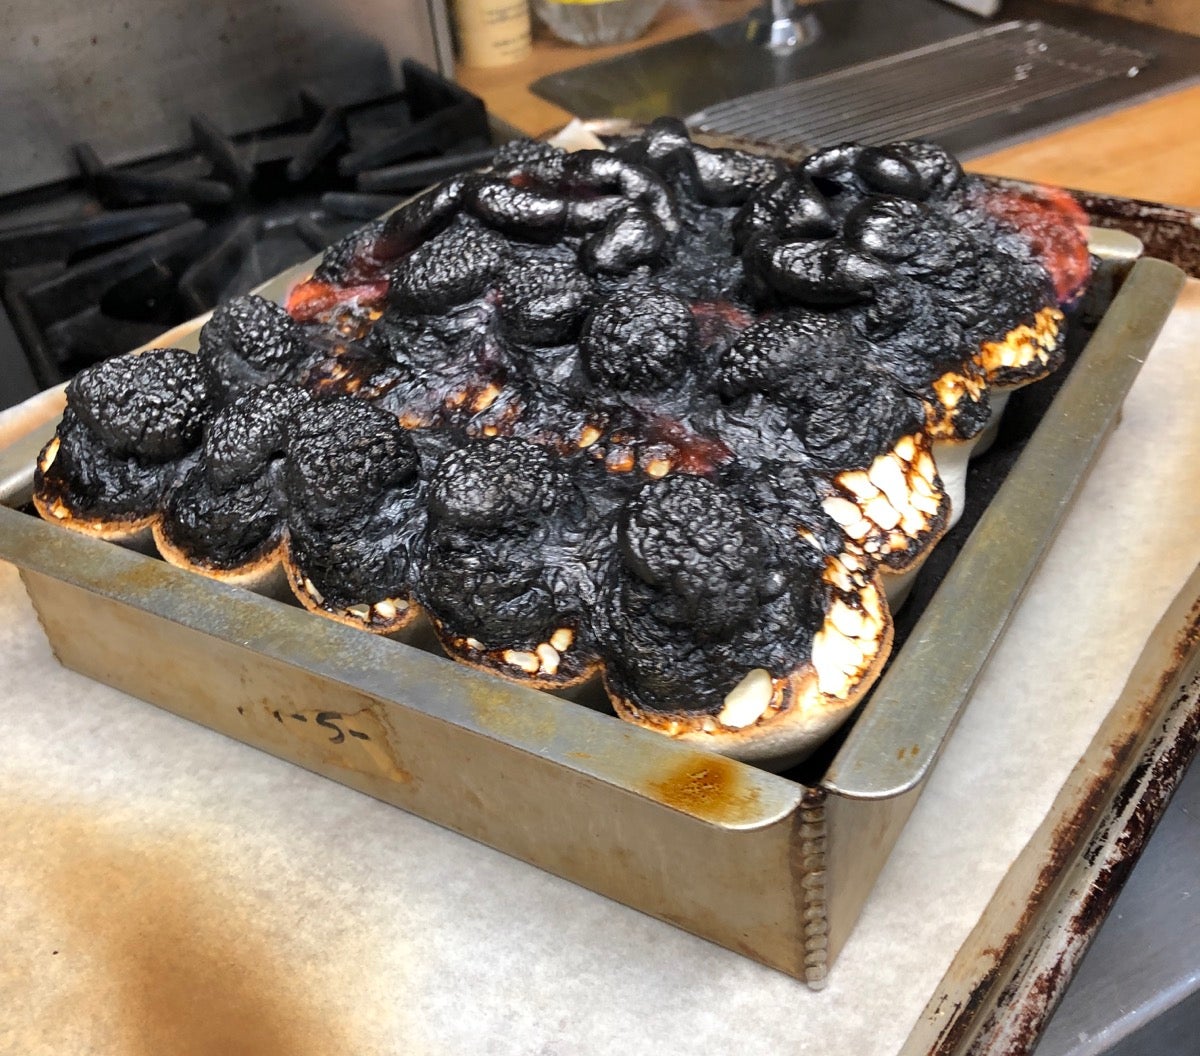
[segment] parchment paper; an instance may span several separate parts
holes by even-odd
[[[472,842],[63,670],[53,660],[14,570],[0,565],[0,732],[0,1053],[237,1056],[241,1054],[506,1054],[709,1053],[889,1056],[898,1050],[955,953],[1114,701],[1149,631],[1200,556],[1200,285],[1191,283],[1126,404],[1125,415],[1000,647],[822,993]]]

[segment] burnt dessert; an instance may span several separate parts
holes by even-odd
[[[828,732],[832,717],[857,701],[883,665],[891,635],[890,620],[875,581],[859,582],[808,540],[804,522],[759,519],[728,490],[699,477],[679,474],[645,485],[620,514],[616,560],[602,587],[599,625],[606,658],[605,683],[617,713],[628,720],[747,757],[769,757],[798,752]]]
[[[475,440],[443,457],[431,473],[428,507],[428,533],[420,593],[441,642],[449,654],[471,665],[544,688],[560,688],[579,683],[594,674],[600,661],[586,627],[585,609],[594,601],[597,572],[604,558],[603,527],[590,512],[576,477],[578,466],[518,437]]]
[[[1053,197],[1011,193],[966,175],[952,157],[933,144],[841,145],[794,164],[694,143],[681,123],[665,119],[600,149],[571,152],[528,141],[502,147],[489,171],[455,177],[336,244],[281,308],[255,297],[222,305],[202,332],[200,354],[158,351],[85,372],[69,391],[69,411],[38,472],[38,509],[69,527],[116,532],[148,525],[166,559],[234,583],[282,570],[293,593],[312,612],[378,633],[395,633],[424,612],[446,652],[459,661],[538,688],[563,688],[599,676],[622,719],[746,758],[797,757],[851,713],[886,661],[893,632],[889,604],[961,510],[966,459],[994,423],[1005,392],[1043,377],[1060,363],[1064,311],[1087,279],[1089,260],[1076,213]]]
[[[231,394],[261,388],[272,383],[283,383],[294,377],[302,363],[312,353],[296,323],[279,305],[255,295],[249,295],[219,305],[201,331],[200,354],[225,392]]]
[[[420,475],[420,455],[409,433],[386,411],[351,396],[307,402],[298,408],[289,428],[283,477],[287,511],[284,564],[292,590],[306,608],[344,623],[387,634],[402,630],[418,613],[413,598],[425,512],[424,483]]]
[[[162,556],[173,564],[244,586],[260,583],[277,568],[282,556],[287,510],[283,465],[293,420],[311,399],[302,388],[273,384],[236,395],[211,421],[195,461],[163,498],[161,516],[153,524],[154,539]]]
[[[56,434],[39,457],[35,473],[34,504],[44,518],[102,538],[127,542],[146,533],[157,518],[162,502],[202,442],[207,425],[216,410],[217,385],[204,363],[187,351],[158,348],[139,357],[117,357],[81,373],[66,386],[66,409]]]

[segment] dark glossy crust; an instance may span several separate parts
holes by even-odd
[[[313,278],[293,291],[288,313],[254,297],[225,304],[204,329],[199,357],[173,351],[113,362],[76,381],[53,457],[39,470],[37,503],[44,516],[91,531],[151,525],[166,559],[238,583],[280,568],[309,611],[381,633],[397,632],[424,608],[447,652],[463,662],[542,689],[574,685],[601,670],[618,712],[648,726],[733,743],[764,744],[853,707],[885,661],[891,630],[878,576],[914,566],[943,533],[950,511],[928,451],[932,439],[967,440],[988,422],[988,386],[1025,384],[1057,366],[1062,266],[1047,266],[1020,232],[1020,202],[996,202],[945,153],[927,144],[831,148],[797,165],[692,144],[680,123],[664,120],[608,149],[565,154],[541,143],[506,146],[489,172],[456,177],[330,248]],[[774,695],[759,721],[734,719],[728,691],[757,670],[769,671]],[[1037,244],[1070,249],[1074,235],[1038,203]]]

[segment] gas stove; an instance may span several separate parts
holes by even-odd
[[[201,113],[191,117],[192,146],[146,161],[112,168],[85,142],[73,147],[78,177],[0,199],[0,407],[10,406],[100,360],[124,352],[209,309],[221,300],[245,293],[278,272],[310,256],[419,189],[451,173],[485,164],[492,152],[485,107],[479,99],[413,60],[402,62],[403,90],[349,106],[332,105],[300,88],[301,118],[232,137]]]

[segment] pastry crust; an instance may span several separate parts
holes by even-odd
[[[534,689],[555,692],[579,686],[591,680],[600,672],[602,665],[599,657],[582,651],[576,644],[576,631],[569,627],[557,628],[542,641],[523,648],[505,648],[489,649],[477,640],[451,633],[442,621],[431,616],[431,622],[439,643],[449,656],[469,667]]]
[[[174,542],[169,536],[162,519],[157,519],[152,526],[153,538],[160,555],[169,563],[177,567],[226,584],[266,594],[278,594],[283,586],[282,563],[285,543],[281,538],[247,560],[233,567],[223,568],[196,558]]]
[[[287,544],[282,549],[282,563],[288,586],[295,597],[305,609],[312,613],[356,629],[369,631],[382,636],[396,635],[409,627],[421,612],[420,606],[410,597],[389,597],[370,602],[356,602],[344,607],[335,607],[328,603],[295,559],[291,546]]]
[[[835,585],[834,599],[815,641],[813,660],[784,674],[774,675],[764,669],[753,669],[726,696],[722,709],[714,714],[681,711],[653,711],[640,706],[605,678],[606,689],[618,715],[624,720],[747,762],[770,762],[775,769],[800,761],[848,719],[880,674],[890,653],[894,627],[878,576],[858,584],[861,576],[837,559],[830,559],[827,580]]]

